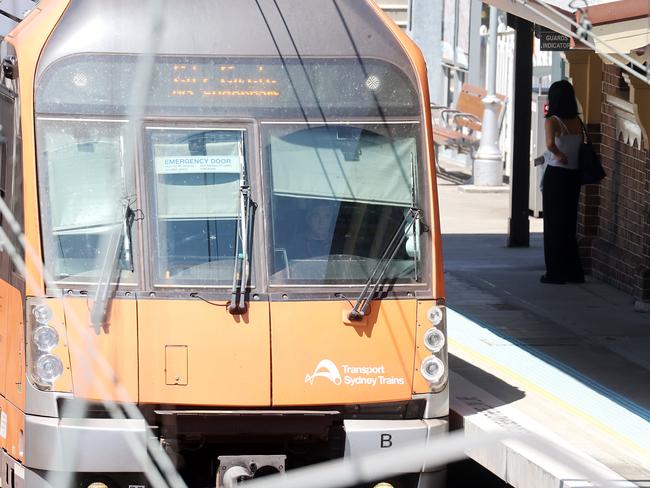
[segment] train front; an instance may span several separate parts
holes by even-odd
[[[34,78],[34,136],[23,132],[26,236],[45,261],[47,278],[26,282],[27,374],[24,463],[34,487],[49,486],[54,472],[75,471],[85,487],[96,481],[110,486],[149,485],[154,453],[164,453],[190,486],[213,486],[342,456],[397,449],[411,442],[432,439],[446,431],[448,408],[446,335],[437,209],[427,109],[426,77],[420,53],[367,2],[214,1],[170,2],[153,12],[142,2],[71,1],[63,11],[60,1],[45,2],[41,14],[15,36],[22,94]],[[442,477],[436,467],[401,478],[407,485],[434,486]],[[28,57],[37,27],[44,45],[30,79]],[[23,128],[31,108],[23,107]],[[49,17],[52,33],[43,33]]]

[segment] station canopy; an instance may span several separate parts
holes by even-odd
[[[643,0],[529,0],[525,2],[518,0],[485,0],[485,3],[514,15],[563,34],[575,30],[570,21],[577,21],[584,11],[593,27],[592,32],[597,52],[612,54],[629,54],[637,58],[646,58],[646,47],[650,45],[650,2]]]

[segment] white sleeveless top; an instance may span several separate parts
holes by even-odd
[[[569,169],[578,169],[578,157],[580,146],[583,141],[583,134],[569,134],[566,126],[558,116],[554,116],[560,124],[562,131],[560,135],[555,135],[555,143],[559,150],[567,156],[567,164],[562,164],[551,151],[546,150],[545,155],[545,162],[549,165]]]

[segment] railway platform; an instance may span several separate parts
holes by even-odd
[[[506,442],[492,448],[468,452],[469,456],[514,487],[590,487],[583,474],[568,466],[565,459],[575,457],[616,486],[650,487],[650,314],[635,312],[633,297],[588,276],[585,284],[552,285],[540,283],[539,278],[544,273],[542,220],[530,217],[530,248],[506,248],[509,193],[476,193],[462,191],[458,182],[439,177],[438,183],[442,226],[448,315],[452,425],[469,433],[501,429],[530,433],[533,439],[539,436],[557,446],[553,452],[540,453],[531,442]]]

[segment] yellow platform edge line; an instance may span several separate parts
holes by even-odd
[[[623,444],[635,452],[635,454],[640,455],[645,458],[650,458],[650,451],[639,445],[634,441],[623,435],[597,419],[565,401],[531,381],[490,358],[474,350],[451,338],[448,338],[449,352],[455,355],[454,350],[456,349],[461,353],[487,365],[503,374],[505,378],[508,378],[526,389],[534,392],[545,398],[555,404],[559,407],[585,420],[614,439]]]

